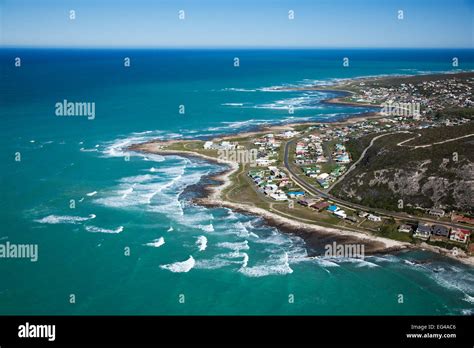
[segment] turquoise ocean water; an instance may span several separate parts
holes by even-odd
[[[423,251],[369,257],[362,261],[350,260],[334,261],[306,257],[312,252],[299,237],[286,234],[265,225],[261,219],[222,209],[209,209],[189,204],[202,178],[223,168],[202,160],[133,154],[129,162],[124,160],[122,148],[129,144],[155,138],[205,137],[251,129],[257,125],[310,120],[329,121],[368,111],[360,108],[324,105],[320,102],[332,94],[319,92],[277,92],[267,89],[274,86],[329,83],[341,78],[393,74],[416,74],[452,70],[451,59],[458,56],[461,70],[472,70],[474,66],[473,50],[278,50],[219,50],[27,50],[1,49],[0,53],[1,75],[0,85],[2,189],[0,243],[38,243],[39,257],[37,262],[17,259],[0,259],[0,314],[418,314],[471,314],[474,308],[474,270],[466,266]],[[55,104],[64,100],[96,103],[95,120],[55,116]],[[22,68],[14,68],[14,57],[22,57]],[[342,57],[350,57],[350,68],[342,68]],[[131,57],[131,67],[123,68],[123,57]],[[233,67],[233,57],[240,57],[240,68]],[[181,103],[186,109],[184,116],[177,113]],[[294,115],[288,114],[287,105],[294,105]],[[69,303],[70,293],[76,296],[76,304]],[[21,153],[21,162],[14,162],[16,152]],[[404,304],[398,303],[398,294],[403,294]],[[71,209],[69,200],[75,200],[75,208]],[[289,303],[289,295],[294,295],[294,303]]]

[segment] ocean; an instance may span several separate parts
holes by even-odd
[[[204,177],[222,170],[220,166],[196,158],[134,154],[127,160],[124,146],[158,137],[164,139],[201,138],[253,129],[258,125],[306,121],[332,121],[365,112],[369,109],[320,103],[333,94],[326,92],[275,92],[271,87],[314,83],[329,84],[344,78],[398,74],[416,74],[474,69],[474,50],[108,50],[4,49],[0,51],[1,75],[0,86],[2,186],[0,243],[38,244],[38,260],[0,259],[0,314],[128,314],[137,315],[168,314],[361,315],[472,314],[474,310],[474,273],[473,268],[422,250],[353,259],[331,260],[315,257],[302,239],[266,225],[260,218],[221,208],[204,208],[191,203]],[[95,103],[95,118],[55,116],[55,105],[64,101]],[[342,57],[350,57],[350,67],[342,67]],[[453,69],[452,57],[459,57],[459,67]],[[15,57],[21,58],[21,67],[15,67]],[[130,67],[124,67],[125,57],[130,58]],[[234,67],[234,58],[239,58],[239,67]],[[288,113],[288,105],[293,105],[294,113]],[[182,105],[186,113],[178,113]]]

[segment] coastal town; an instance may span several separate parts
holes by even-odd
[[[450,78],[440,78],[440,75],[434,75],[427,78],[423,75],[419,76],[412,76],[393,79],[388,78],[352,80],[337,87],[336,90],[340,89],[351,92],[346,96],[340,99],[339,102],[345,102],[366,105],[382,105],[386,107],[381,112],[387,115],[389,114],[410,115],[417,117],[426,116],[430,116],[442,110],[454,108],[470,108],[474,107],[473,93],[474,89],[474,78],[468,75],[467,77],[462,74],[454,74]]]
[[[332,195],[333,189],[347,174],[355,169],[367,150],[378,137],[393,134],[401,134],[410,137],[400,142],[398,146],[411,146],[409,142],[418,131],[433,130],[449,127],[462,127],[473,124],[469,115],[453,115],[448,113],[442,117],[436,117],[435,111],[442,110],[446,107],[471,107],[474,76],[465,79],[450,78],[440,81],[435,80],[416,83],[403,83],[398,87],[370,87],[364,90],[363,95],[351,94],[351,102],[367,104],[372,103],[379,105],[384,102],[416,102],[422,105],[420,112],[412,115],[387,114],[382,111],[368,117],[339,122],[298,124],[270,128],[242,135],[214,139],[206,141],[157,142],[158,152],[191,152],[209,158],[216,158],[225,162],[237,162],[238,166],[231,176],[231,182],[238,182],[238,185],[230,183],[221,193],[224,201],[243,203],[261,207],[273,214],[322,226],[340,228],[344,230],[371,234],[415,245],[431,246],[443,250],[445,254],[471,255],[474,251],[471,235],[474,228],[473,210],[459,211],[438,206],[408,205],[397,212],[356,203],[340,195]],[[373,140],[363,151],[353,149],[351,141],[368,138]],[[419,144],[412,147],[423,147],[428,145]],[[460,137],[470,137],[469,133]]]

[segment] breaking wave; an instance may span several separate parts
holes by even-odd
[[[65,216],[57,215],[50,215],[38,220],[35,220],[36,222],[44,224],[76,224],[89,220],[96,218],[96,214],[91,214],[87,217],[74,216],[70,216],[64,215]]]
[[[94,226],[90,225],[86,226],[85,225],[85,229],[89,232],[98,233],[103,233],[116,234],[121,233],[124,229],[124,227],[122,226],[117,227],[119,228],[113,229],[107,229]]]
[[[156,248],[161,246],[166,243],[163,237],[159,237],[161,238],[156,239],[151,242],[144,244],[147,246],[156,247]]]
[[[289,263],[288,254],[285,252],[284,254],[278,257],[271,257],[271,261],[263,263],[250,267],[241,267],[239,272],[249,277],[260,277],[274,275],[285,275],[293,273],[293,269],[291,268]]]
[[[196,262],[192,256],[190,256],[186,261],[171,263],[172,264],[161,265],[160,268],[168,270],[175,273],[184,273],[188,272],[194,267]]]
[[[203,251],[206,250],[208,241],[206,237],[204,236],[199,236],[197,239],[196,244],[198,247],[199,251]]]

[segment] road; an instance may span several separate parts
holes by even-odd
[[[458,140],[469,137],[474,136],[474,134],[469,134],[462,136],[445,140],[444,141],[436,142],[430,144],[422,145],[403,145],[406,143],[418,137],[421,137],[421,134],[417,134],[417,137],[414,137],[403,141],[397,144],[397,146],[401,146],[410,147],[415,149],[420,148],[425,148],[430,147],[434,145],[437,145],[446,143]]]
[[[300,186],[306,189],[310,193],[314,195],[319,196],[345,207],[356,210],[370,211],[379,215],[398,219],[409,220],[414,220],[429,223],[434,223],[466,229],[473,231],[474,227],[471,227],[451,222],[442,221],[432,218],[414,216],[404,213],[392,212],[376,208],[364,206],[340,199],[308,183],[304,180],[298,177],[298,174],[294,172],[294,171],[289,164],[289,147],[296,139],[288,141],[285,145],[284,154],[284,165],[288,171],[290,178],[296,182]],[[364,157],[366,152],[373,144],[377,137],[371,140],[371,142],[367,148],[363,152],[357,163]]]
[[[385,133],[377,136],[372,139],[370,143],[363,151],[361,155],[357,161],[342,175],[328,188],[326,192],[330,192],[333,187],[338,183],[343,180],[345,176],[353,170],[357,165],[365,156],[366,153],[373,144],[375,140],[387,135],[402,133],[411,133],[407,131],[397,131],[399,132]]]

